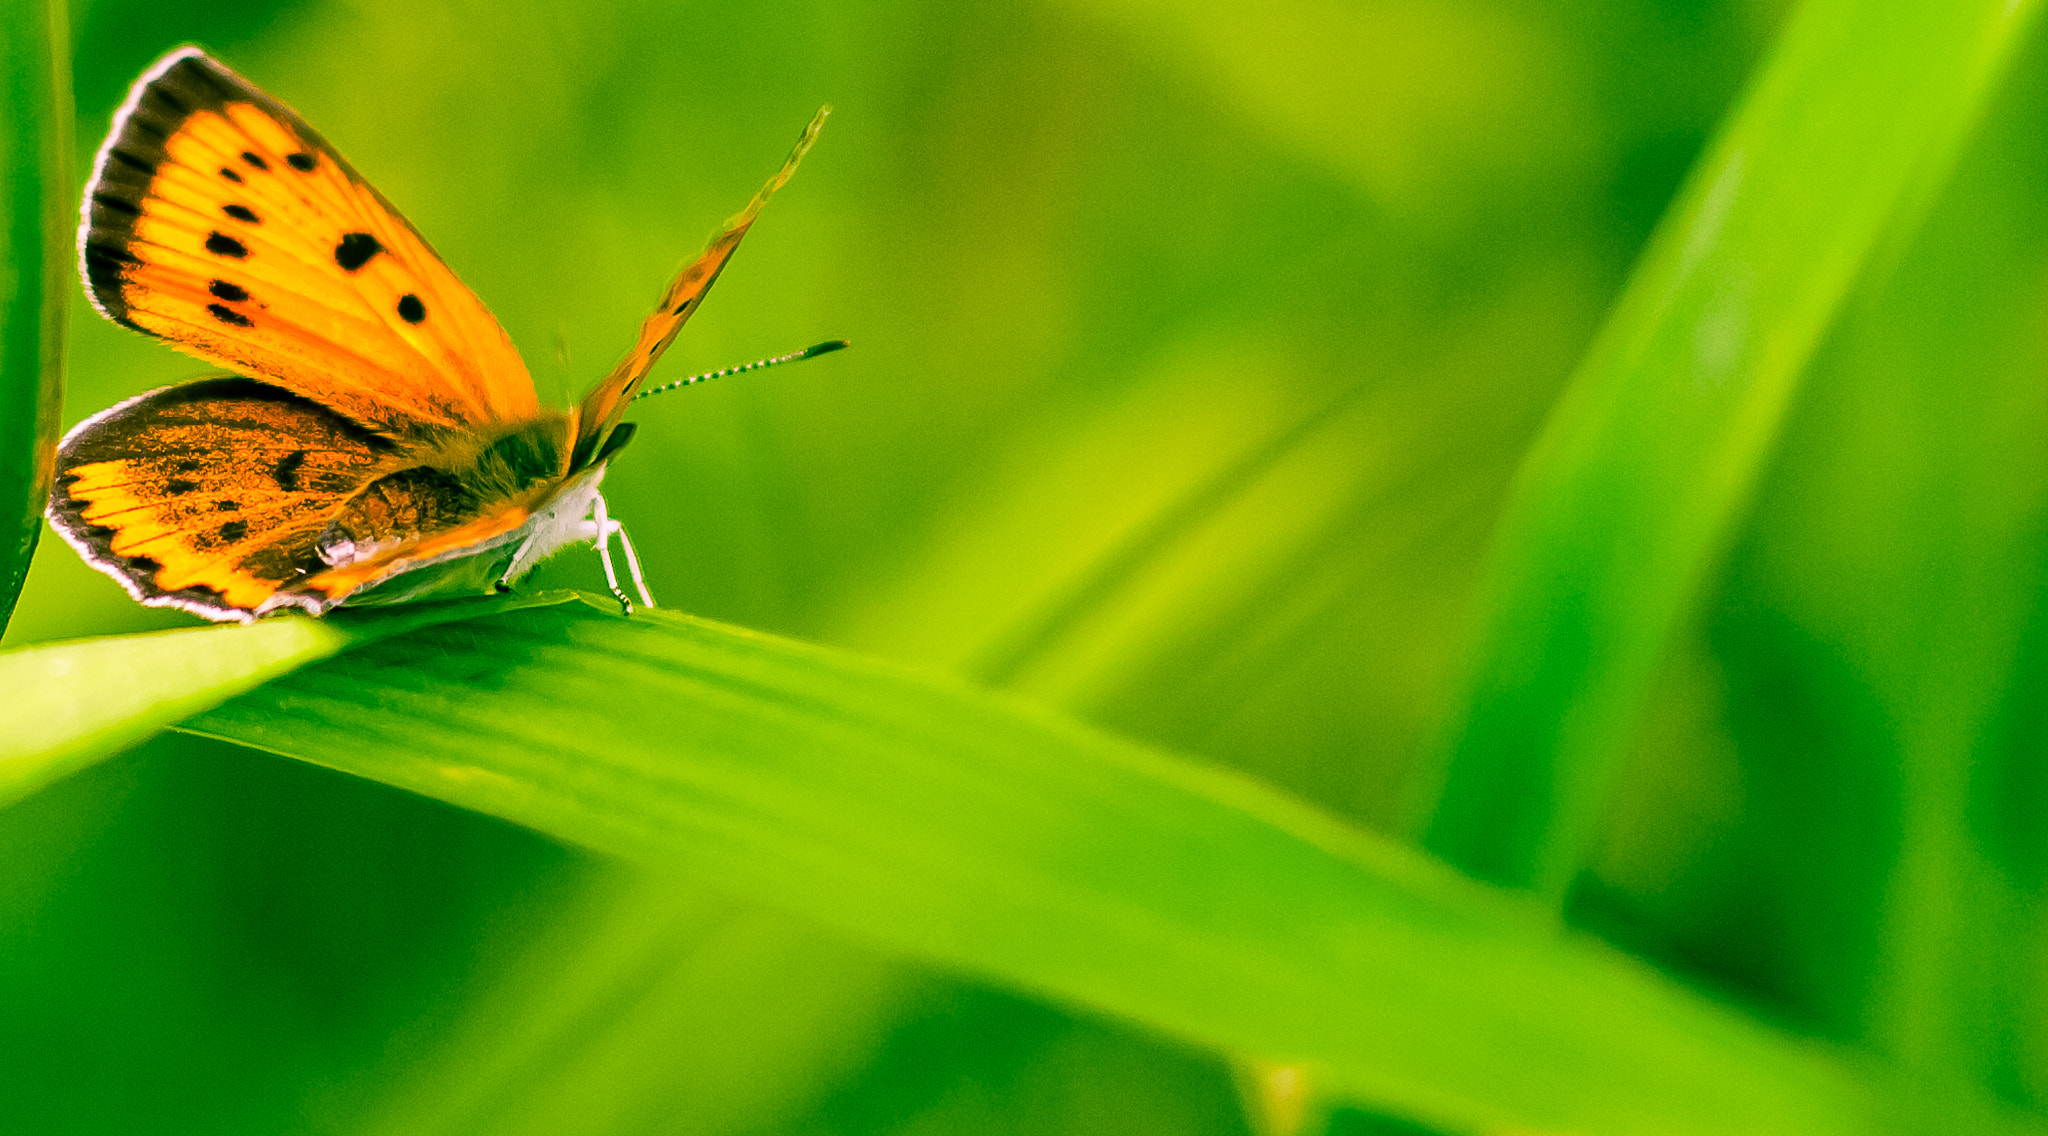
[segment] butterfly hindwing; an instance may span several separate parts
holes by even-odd
[[[221,378],[167,387],[121,404],[75,427],[62,443],[63,463],[48,515],[59,532],[91,563],[112,575],[145,604],[180,607],[214,618],[248,619],[282,589],[327,567],[316,546],[334,516],[367,487],[407,464],[399,446],[306,398],[245,378]]]
[[[194,48],[171,54],[138,81],[102,149],[86,196],[81,237],[81,268],[95,303],[113,320],[168,340],[183,351],[302,395],[390,437],[530,419],[539,408],[526,368],[499,324],[398,213],[295,113]]]

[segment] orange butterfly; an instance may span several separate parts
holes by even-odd
[[[294,112],[194,47],[164,57],[137,81],[98,154],[81,213],[80,264],[93,303],[106,317],[236,373],[152,391],[91,417],[64,436],[48,519],[81,555],[147,605],[178,607],[212,619],[245,621],[293,607],[318,615],[341,603],[385,603],[504,587],[565,544],[595,541],[613,591],[630,609],[609,557],[609,537],[618,535],[642,603],[650,604],[636,558],[598,490],[608,462],[634,432],[620,418],[649,370],[693,312],[771,195],[790,178],[830,110],[819,110],[779,172],[670,285],[630,354],[571,411],[539,406],[532,380],[504,330],[396,210]]]

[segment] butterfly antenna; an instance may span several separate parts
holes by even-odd
[[[704,373],[673,381],[639,391],[632,397],[634,401],[711,379],[732,376],[783,364],[806,360],[846,348],[850,342],[843,340],[835,340],[817,344],[802,350],[762,359],[749,363]]]

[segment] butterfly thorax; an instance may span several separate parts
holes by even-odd
[[[342,568],[376,560],[394,550],[484,519],[530,514],[546,505],[565,480],[565,455],[570,435],[567,415],[553,410],[493,435],[475,431],[435,430],[419,432],[393,455],[394,469],[366,485],[337,511],[315,539],[314,550],[327,568]]]
[[[561,480],[545,483],[527,505],[506,504],[500,511],[407,547],[403,560],[358,584],[349,576],[356,568],[338,569],[322,575],[339,578],[350,586],[339,601],[354,605],[380,605],[476,594],[502,589],[558,550],[573,543],[587,543],[599,537],[603,516],[599,486],[607,467],[599,462]],[[495,524],[492,517],[519,522],[506,528]],[[323,578],[315,576],[305,587],[312,588]]]

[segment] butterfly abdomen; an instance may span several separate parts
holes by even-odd
[[[460,475],[429,467],[412,467],[382,477],[346,501],[315,539],[315,550],[325,567],[354,564],[426,535],[451,528],[476,515],[480,499]]]

